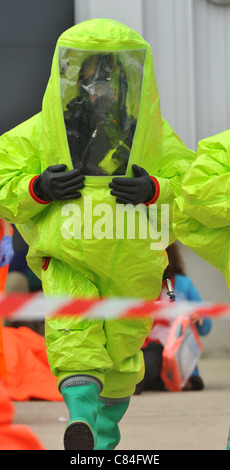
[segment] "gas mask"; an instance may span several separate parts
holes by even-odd
[[[79,90],[82,101],[83,109],[87,116],[90,115],[90,126],[95,128],[100,125],[104,125],[109,117],[117,117],[119,113],[119,109],[120,105],[119,100],[120,93],[119,82],[119,70],[115,69],[110,55],[95,55],[87,60],[79,76]]]

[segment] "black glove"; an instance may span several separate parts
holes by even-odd
[[[149,202],[153,197],[155,193],[155,186],[147,171],[140,167],[136,165],[132,165],[134,177],[129,178],[115,177],[109,185],[112,190],[111,193],[112,195],[116,196],[116,201],[123,204],[131,204],[136,205],[142,203]]]
[[[45,201],[64,200],[81,198],[81,194],[78,190],[82,189],[84,186],[84,182],[85,176],[81,174],[80,170],[76,169],[65,172],[66,166],[67,165],[62,164],[58,165],[54,165],[47,168],[34,182],[33,189],[37,197]]]

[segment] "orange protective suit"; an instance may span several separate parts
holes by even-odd
[[[0,450],[45,450],[45,448],[30,428],[25,425],[14,425],[12,422],[14,415],[14,408],[9,393],[6,365],[3,341],[3,330],[1,318],[0,319]],[[8,272],[9,265],[0,268],[0,295],[3,293]],[[0,243],[4,233],[3,220],[0,218]],[[13,235],[13,231],[11,227],[12,236]]]
[[[3,383],[0,378],[0,450],[45,450],[45,448],[30,428],[25,425],[11,424],[14,417],[14,408],[9,396],[7,387]]]

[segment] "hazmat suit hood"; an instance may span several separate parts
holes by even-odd
[[[46,145],[44,141],[44,170],[49,164],[66,163],[68,170],[72,169],[73,165],[70,155],[65,126],[63,124],[63,114],[67,109],[68,103],[77,97],[78,80],[81,67],[85,60],[94,54],[110,54],[114,59],[122,62],[126,82],[128,87],[127,94],[127,113],[137,121],[134,138],[132,144],[132,150],[126,170],[126,176],[132,176],[131,166],[134,161],[152,174],[160,163],[155,160],[161,160],[161,139],[162,127],[159,98],[153,67],[152,52],[149,44],[137,33],[131,29],[115,21],[99,19],[95,19],[81,23],[71,28],[62,34],[57,42],[52,65],[51,74],[43,102],[42,111],[42,120],[45,140],[48,133],[51,138],[49,147],[46,153]]]

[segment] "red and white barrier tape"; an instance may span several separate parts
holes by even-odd
[[[156,301],[145,301],[137,299],[110,298],[95,300],[78,299],[54,297],[50,298],[44,297],[44,294],[39,292],[34,294],[3,295],[0,299],[0,317],[6,320],[22,321],[29,321],[42,320],[48,317],[69,315],[82,316],[92,319],[96,319],[105,318],[110,319],[126,317],[135,317],[135,318],[148,316],[152,317],[170,315],[180,315],[178,314],[190,315],[194,313],[212,317],[230,317],[230,304],[211,303]]]

